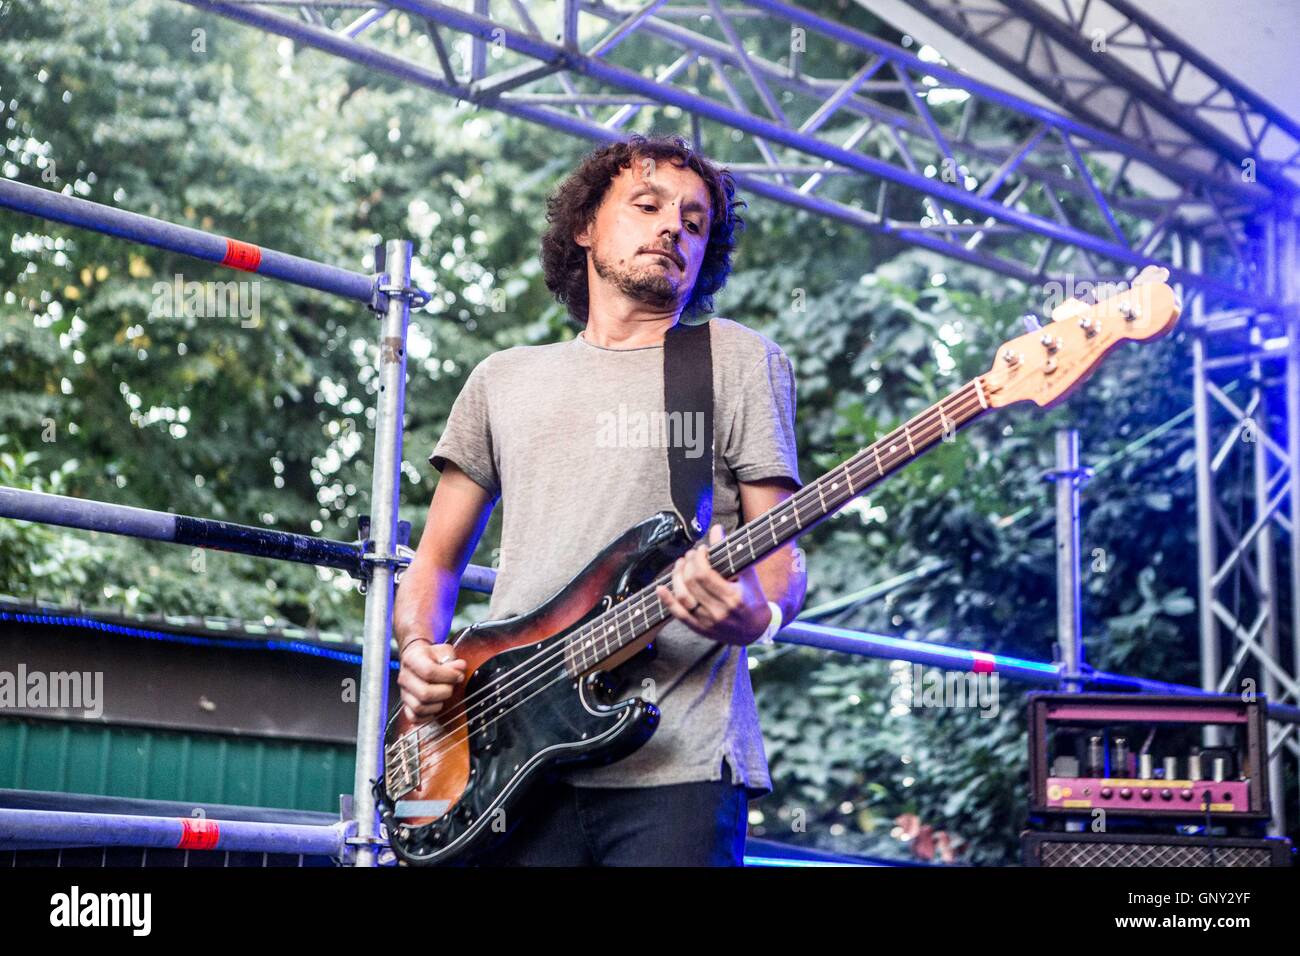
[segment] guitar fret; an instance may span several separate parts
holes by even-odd
[[[759,560],[759,537],[771,538],[761,544],[766,553],[797,536],[850,501],[878,480],[871,478],[868,470],[874,467],[880,480],[905,465],[939,440],[934,431],[937,424],[944,439],[991,407],[987,388],[978,377],[894,429],[813,482],[816,492],[805,486],[762,518],[767,523],[762,527],[755,521],[737,530],[715,558],[711,553],[708,560],[723,574],[734,578],[738,567],[745,567]],[[567,665],[576,673],[586,672],[673,616],[653,592],[653,585],[621,604],[608,608],[567,639],[563,651]],[[813,515],[805,519],[805,506]],[[794,530],[785,524],[793,519]]]
[[[718,571],[734,577],[738,567],[758,561],[758,537],[767,534],[774,549],[804,531],[805,527],[831,513],[853,498],[872,482],[866,470],[874,466],[880,479],[918,454],[917,438],[912,435],[913,424],[920,428],[923,445],[937,418],[945,436],[959,425],[950,417],[942,401],[858,453],[814,482],[816,502],[810,488],[804,487],[776,511],[764,516],[766,527],[739,529],[744,537],[727,542],[717,560]],[[566,655],[575,673],[583,672],[613,654],[670,616],[656,595],[641,595],[630,607],[615,607],[588,624],[566,646]],[[989,407],[982,384],[977,378],[962,392],[956,393],[947,400],[959,410],[959,418],[970,419],[970,410],[960,403],[974,397],[985,410]],[[811,523],[802,513],[806,504],[815,514]],[[793,518],[794,532],[782,525]]]

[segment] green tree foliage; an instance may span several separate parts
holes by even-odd
[[[0,5],[5,56],[0,67],[5,176],[354,269],[372,269],[372,245],[382,237],[411,236],[425,269],[419,278],[439,296],[412,324],[406,443],[406,520],[420,521],[434,482],[424,463],[462,381],[476,362],[495,349],[555,335],[560,312],[546,306],[531,235],[516,222],[538,219],[546,189],[562,169],[551,150],[511,123],[512,149],[502,150],[484,116],[249,30],[172,3]],[[63,475],[67,494],[353,540],[369,492],[376,319],[362,306],[21,215],[2,213],[13,240],[0,259],[4,347],[0,418],[31,485],[52,472]],[[345,575],[212,554],[204,557],[117,540],[99,543],[113,576],[136,586],[135,608],[281,618],[308,625],[354,630],[361,606]],[[185,282],[245,281],[245,301],[259,304],[259,316],[196,317],[169,299],[177,276]],[[17,574],[0,582],[10,594],[54,596],[47,582]],[[182,580],[177,606],[163,602],[158,575]],[[206,586],[227,568],[235,588]]]

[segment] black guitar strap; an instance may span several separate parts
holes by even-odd
[[[664,337],[664,387],[670,484],[673,506],[693,541],[707,536],[712,514],[714,455],[714,405],[710,322],[688,326],[678,322]]]
[[[679,322],[664,337],[664,386],[670,487],[673,507],[692,542],[706,538],[712,515],[713,491],[713,409],[714,405],[710,323],[686,327]],[[658,654],[655,641],[611,673],[616,685],[615,694],[620,694],[633,677],[639,678],[648,662]],[[702,660],[724,649],[726,645],[719,643],[707,650]],[[659,701],[680,682],[680,678],[658,696]]]

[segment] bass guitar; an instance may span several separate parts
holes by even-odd
[[[399,703],[387,726],[384,747],[385,773],[373,788],[393,851],[408,864],[425,865],[468,861],[498,841],[526,813],[529,794],[562,767],[606,764],[626,756],[650,739],[660,716],[653,702],[637,697],[615,702],[610,671],[644,649],[671,616],[655,594],[657,584],[670,585],[672,563],[693,543],[675,513],[667,510],[647,518],[612,541],[563,589],[528,613],[468,627],[452,641],[456,656],[466,661],[465,677],[436,718],[410,721]],[[1172,328],[1181,310],[1164,271],[1148,269],[1129,290],[1091,306],[1071,299],[1053,310],[1050,323],[1004,343],[992,367],[709,549],[711,567],[729,578],[829,517],[854,498],[989,411],[1026,400],[1044,408],[1059,402],[1086,379],[1110,350],[1124,340],[1151,340]]]

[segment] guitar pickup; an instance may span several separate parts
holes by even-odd
[[[504,710],[501,701],[501,694],[498,689],[491,696],[490,700],[482,703],[478,709],[478,716],[470,722],[470,735],[476,739],[480,748],[484,751],[489,751],[499,742],[499,719]]]

